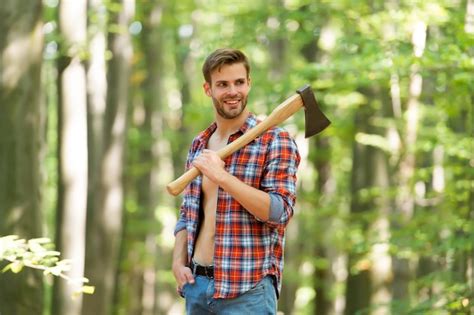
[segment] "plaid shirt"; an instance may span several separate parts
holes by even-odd
[[[215,298],[234,298],[244,293],[252,288],[267,275],[274,275],[277,282],[278,295],[281,289],[281,279],[283,268],[283,254],[285,238],[285,228],[293,214],[296,189],[296,173],[300,158],[295,142],[283,128],[272,128],[250,143],[224,160],[226,170],[245,183],[271,194],[278,194],[283,201],[284,210],[279,220],[262,222],[241,206],[230,194],[219,188],[216,215],[214,261]],[[191,259],[196,240],[199,220],[202,177],[201,175],[189,184],[185,191],[183,202],[181,206],[179,219],[175,233],[185,226],[187,231],[187,241],[188,263]],[[185,167],[190,168],[193,160],[206,148],[208,140],[217,127],[215,122],[193,140]],[[254,115],[250,114],[243,126],[229,138],[229,144],[258,123]]]

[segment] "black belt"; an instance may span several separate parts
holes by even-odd
[[[198,275],[207,277],[212,279],[213,277],[214,279],[214,267],[212,266],[202,266],[191,261],[191,263],[190,267],[194,275]]]

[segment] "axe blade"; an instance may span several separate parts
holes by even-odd
[[[329,126],[331,122],[323,113],[320,108],[313,92],[310,85],[307,84],[297,90],[297,93],[299,93],[303,101],[303,105],[305,110],[305,137],[308,138],[314,135],[319,133]]]

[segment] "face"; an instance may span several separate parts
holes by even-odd
[[[204,85],[205,93],[212,98],[217,114],[224,119],[233,119],[239,117],[246,108],[247,100],[250,89],[250,78],[248,78],[246,69],[242,63],[236,63],[238,64],[225,65],[211,73],[211,85],[207,81]]]

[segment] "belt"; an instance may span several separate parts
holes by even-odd
[[[191,261],[190,267],[194,275],[198,275],[207,277],[212,279],[213,277],[214,279],[214,267],[212,266],[202,266],[198,264],[194,263],[194,261]]]

